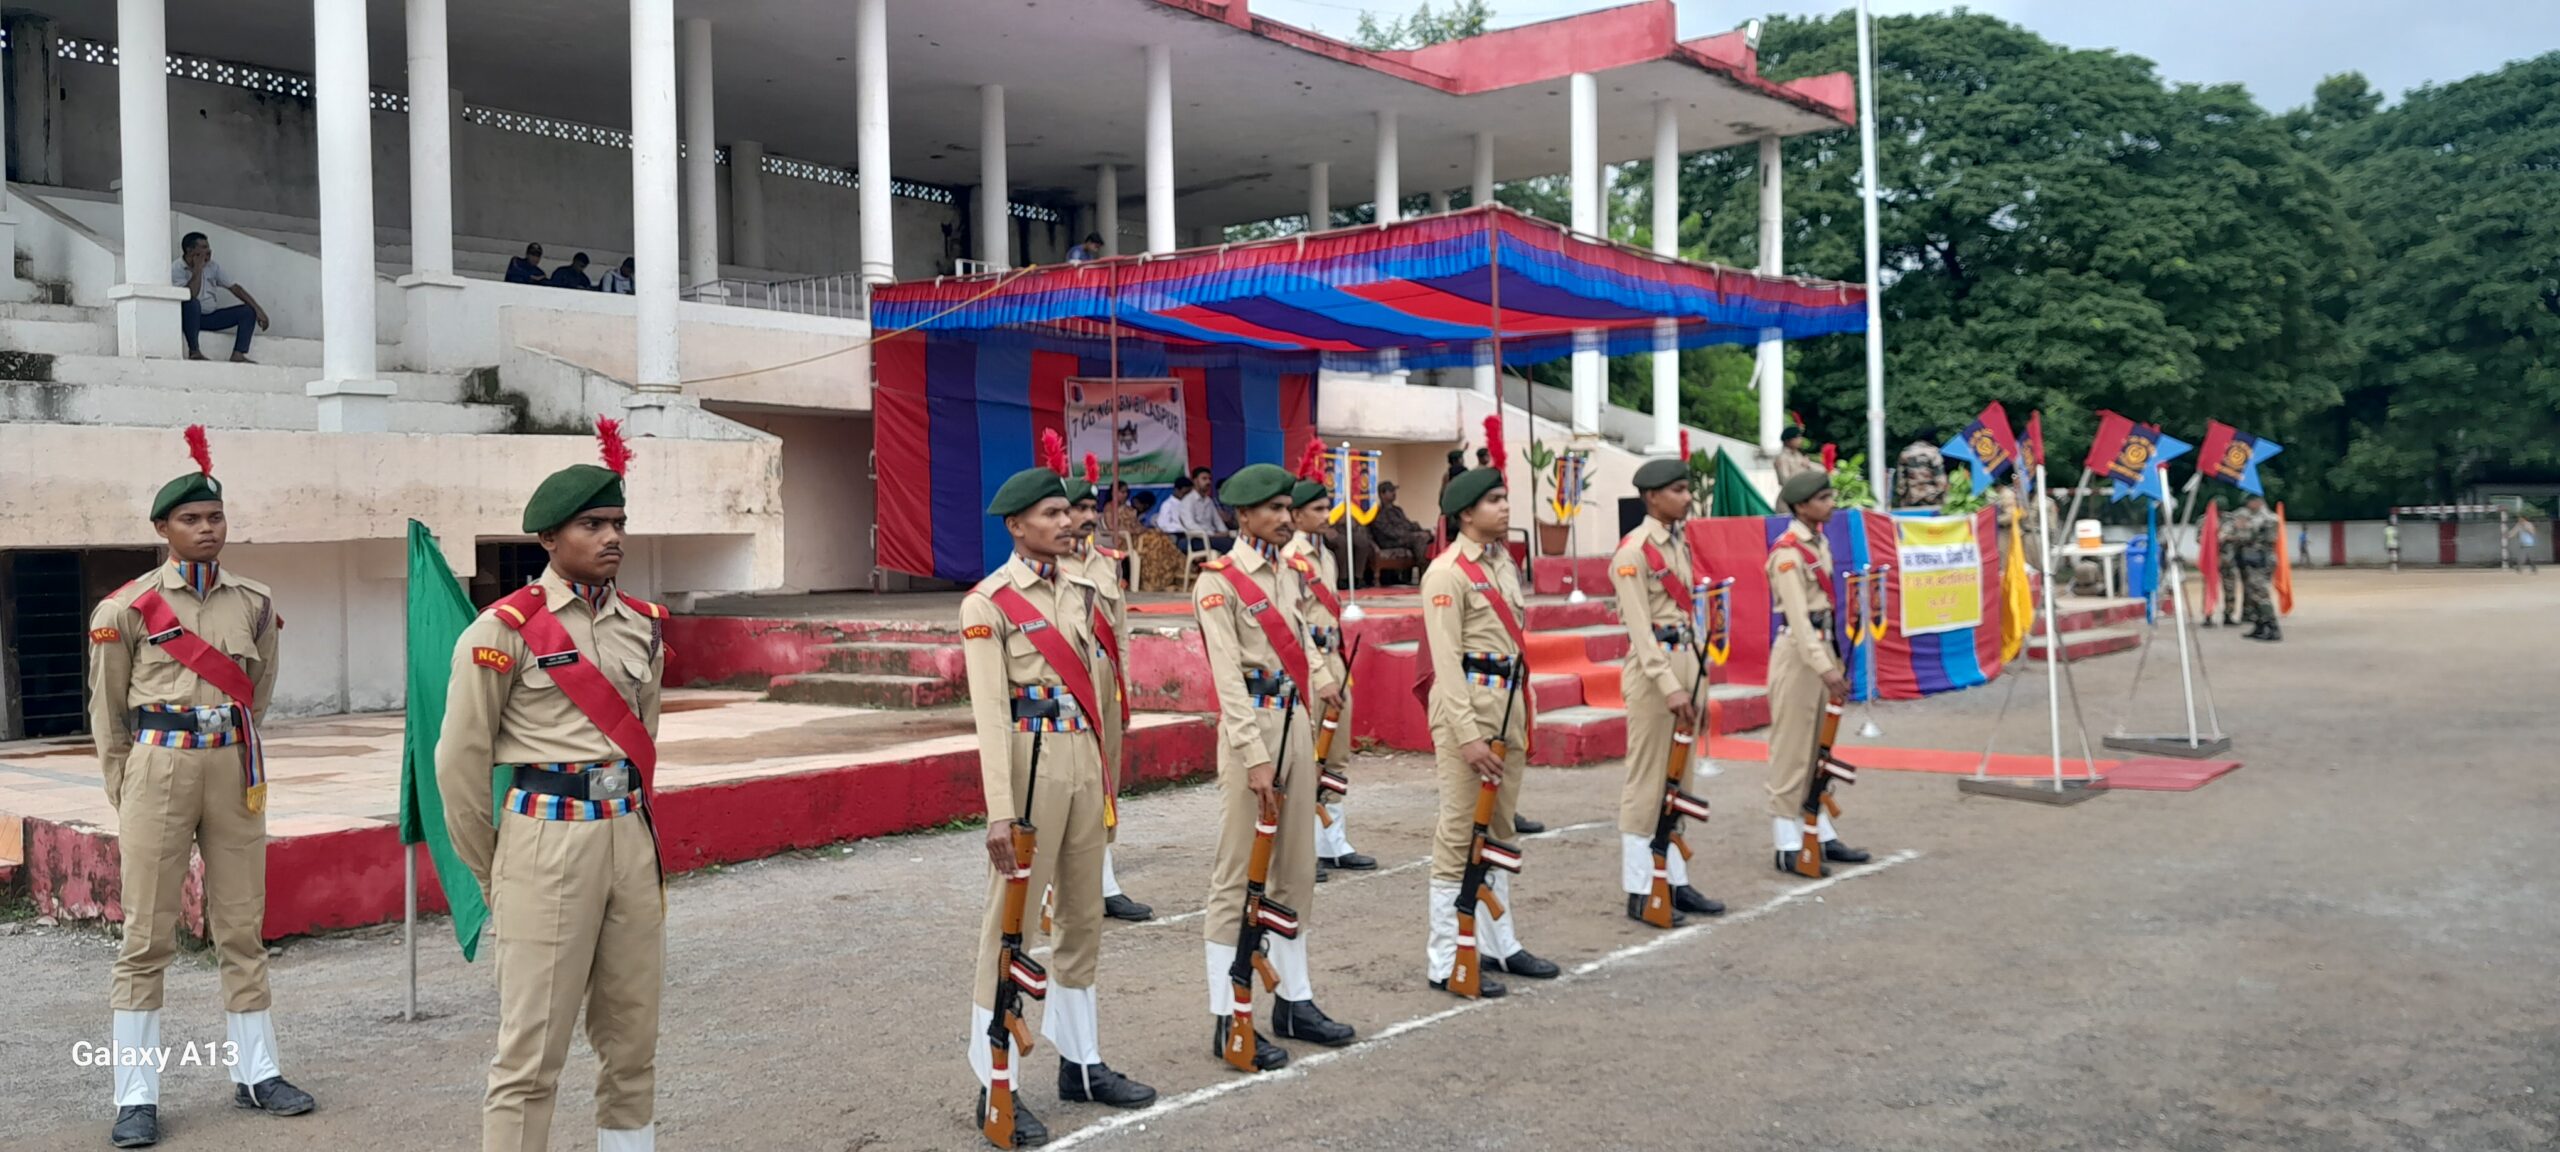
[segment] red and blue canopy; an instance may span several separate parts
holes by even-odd
[[[1503,363],[1534,363],[1589,348],[1611,355],[1864,330],[1863,290],[1836,282],[1775,277],[1667,258],[1584,237],[1502,206],[1489,205],[1411,221],[1153,256],[1126,257],[983,276],[892,284],[874,290],[869,312],[875,330],[973,334],[978,339],[1086,355],[1106,350],[1111,338],[1157,346],[1171,366],[1226,367],[1259,362],[1281,371],[1423,369],[1495,362],[1496,294]]]

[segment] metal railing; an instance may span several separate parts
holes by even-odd
[[[774,281],[723,279],[687,292],[685,297],[699,302],[837,318],[866,319],[868,312],[868,287],[858,273],[848,272],[823,276]]]

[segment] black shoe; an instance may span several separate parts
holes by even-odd
[[[1647,899],[1647,894],[1627,894],[1627,915],[1629,919],[1650,924],[1644,920],[1644,910]],[[1678,906],[1676,901],[1671,917],[1671,926],[1676,927],[1684,925],[1688,918]]]
[[[316,1106],[316,1100],[310,1095],[276,1075],[253,1085],[235,1085],[234,1107],[261,1111],[277,1116],[296,1116],[311,1112]]]
[[[2265,625],[2265,631],[2261,639],[2270,642],[2281,642],[2283,638],[2281,631],[2280,624],[2271,621]]]
[[[1547,825],[1543,822],[1515,815],[1514,825],[1516,834],[1521,835],[1528,835],[1542,833],[1547,830]]]
[[[2209,613],[2204,616],[2199,626],[2206,629],[2211,629],[2217,627],[2217,622],[2214,616]]]
[[[2222,619],[2222,624],[2227,627],[2237,627],[2240,622],[2233,614],[2226,612]]]
[[[1330,867],[1323,864],[1319,857],[1319,865],[1315,877],[1315,882],[1319,884],[1329,882],[1331,871]]]
[[[1256,1071],[1270,1071],[1285,1067],[1290,1058],[1288,1051],[1268,1040],[1257,1031],[1254,1037],[1254,1063]],[[1213,1032],[1213,1054],[1223,1061],[1234,1017],[1228,1015],[1216,1016]]]
[[[120,1148],[149,1147],[159,1142],[156,1105],[130,1105],[120,1107],[111,1130],[111,1141],[114,1146]]]
[[[1720,915],[1727,910],[1723,903],[1704,896],[1691,886],[1681,885],[1673,890],[1675,911],[1709,916]]]
[[[1775,855],[1775,867],[1778,872],[1791,875],[1802,875],[1796,870],[1800,853],[1796,851],[1777,851]],[[1826,877],[1830,875],[1830,868],[1825,864],[1820,867],[1820,875]]]
[[[1485,999],[1501,998],[1507,995],[1507,988],[1499,982],[1480,974],[1478,998]],[[1428,981],[1430,987],[1437,990],[1448,991],[1448,983],[1444,978]]]
[[[1499,971],[1510,975],[1541,980],[1558,978],[1562,970],[1553,963],[1522,949],[1506,959],[1484,957],[1484,963],[1487,971]]]
[[[1862,864],[1871,861],[1871,853],[1850,847],[1835,839],[1821,842],[1824,861],[1848,864]]]
[[[1014,1147],[1031,1147],[1045,1144],[1050,1138],[1050,1134],[1043,1123],[1032,1113],[1022,1095],[1018,1091],[1014,1096]],[[984,1118],[987,1107],[987,1089],[982,1089],[977,1101],[977,1116]]]
[[[1356,1031],[1352,1026],[1332,1020],[1311,1000],[1298,1001],[1275,997],[1272,1019],[1275,1036],[1303,1040],[1329,1047],[1340,1047],[1350,1044],[1356,1036]]]
[[[1061,1058],[1059,1064],[1059,1098],[1065,1102],[1092,1102],[1127,1109],[1143,1108],[1153,1103],[1158,1095],[1153,1088],[1130,1079],[1100,1062],[1085,1065]]]
[[[1152,919],[1153,907],[1135,901],[1124,894],[1106,896],[1104,900],[1104,910],[1107,917],[1132,922],[1143,922]]]
[[[1361,853],[1351,852],[1339,856],[1323,859],[1321,862],[1333,868],[1349,871],[1367,871],[1376,869],[1379,865],[1375,858]]]

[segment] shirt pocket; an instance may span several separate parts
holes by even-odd
[[[637,691],[651,683],[650,662],[643,656],[628,656],[609,662],[618,670],[615,678],[618,686],[628,695],[636,696]]]

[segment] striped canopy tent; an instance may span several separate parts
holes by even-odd
[[[875,442],[880,485],[878,563],[892,570],[967,583],[1002,564],[1009,537],[982,509],[1004,477],[1030,463],[1039,432],[1064,426],[1096,384],[1118,393],[1119,381],[1176,380],[1184,461],[1222,477],[1251,462],[1289,463],[1315,431],[1316,387],[1324,370],[1370,372],[1548,361],[1587,347],[1613,355],[1864,330],[1863,291],[1835,282],[1775,277],[1673,259],[1589,238],[1496,204],[1417,220],[1210,248],[880,286],[873,290]]]

